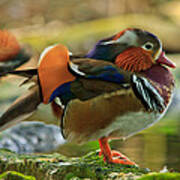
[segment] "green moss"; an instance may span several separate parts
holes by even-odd
[[[36,178],[32,176],[27,176],[21,173],[14,171],[8,171],[6,172],[2,173],[4,174],[0,174],[0,179],[7,180],[36,180]]]
[[[138,180],[180,180],[180,173],[150,173],[152,174],[143,175],[142,177],[138,178]]]
[[[48,179],[69,179],[80,178],[101,179],[109,178],[110,174],[115,173],[119,174],[121,173],[126,174],[131,173],[135,176],[139,176],[148,172],[146,169],[139,168],[134,166],[121,165],[115,164],[117,165],[108,164],[104,163],[103,159],[98,156],[99,152],[95,151],[88,154],[80,158],[68,158],[56,153],[48,155],[44,154],[20,155],[4,149],[0,151],[0,173],[14,170],[20,172],[24,174],[30,174],[35,177],[41,180],[45,177]]]
[[[180,179],[180,173],[149,173],[149,170],[133,166],[114,164],[108,164],[104,163],[103,159],[98,156],[99,152],[97,151],[92,152],[80,158],[68,158],[56,153],[48,155],[44,154],[20,155],[4,149],[0,151],[0,172],[1,173],[0,179],[5,177],[9,180],[11,176],[15,179],[19,179],[22,178],[22,180],[26,179],[30,179],[34,180],[36,178],[39,180],[49,179],[56,180],[62,179],[71,180],[77,180],[87,178],[95,180],[114,179],[119,179],[121,178],[126,180],[129,179],[135,179],[139,178],[139,180],[176,180]],[[27,174],[33,176],[26,176],[22,174]]]

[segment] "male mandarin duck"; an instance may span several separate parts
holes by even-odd
[[[23,64],[29,60],[31,56],[30,52],[29,52],[24,48],[20,46],[20,45],[13,34],[5,30],[0,30],[0,72],[1,74],[14,69],[18,67]]]
[[[165,57],[160,40],[154,35],[144,30],[129,28],[111,37],[99,41],[91,51],[85,56],[80,58],[71,56],[67,48],[60,44],[49,47],[41,54],[38,67],[37,69],[11,72],[11,73],[29,77],[36,76],[38,80],[36,85],[32,88],[29,94],[17,100],[4,114],[0,119],[0,124],[4,130],[7,123],[17,120],[21,120],[19,116],[31,114],[41,102],[47,104],[51,102],[55,115],[61,118],[61,127],[63,136],[70,142],[81,143],[99,139],[100,149],[100,155],[104,155],[104,161],[108,163],[116,163],[134,165],[136,164],[119,152],[111,150],[108,144],[108,139],[125,139],[152,125],[160,119],[165,113],[172,98],[174,86],[174,80],[173,76],[167,67],[175,68],[175,64]]]

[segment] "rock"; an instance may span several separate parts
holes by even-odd
[[[55,153],[50,155],[41,154],[37,155],[38,154],[26,155],[19,155],[10,151],[4,150],[0,150],[0,173],[13,170],[21,173],[26,174],[33,176],[39,180],[52,179],[50,180],[71,179],[79,179],[79,178],[83,179],[87,178],[97,180],[109,179],[113,179],[121,177],[131,177],[132,180],[142,175],[147,173],[146,169],[140,168],[134,166],[122,165],[112,165],[104,163],[103,159],[98,156],[99,152],[95,151],[90,153],[85,156],[78,158],[68,158],[59,154]],[[123,178],[126,179],[128,178]]]
[[[180,177],[180,173],[168,173],[170,172],[164,173],[150,172],[145,168],[141,168],[133,166],[114,164],[108,164],[104,163],[103,159],[99,157],[99,152],[97,151],[91,152],[83,157],[75,158],[68,158],[59,154],[55,153],[50,155],[42,154],[20,155],[4,149],[5,150],[0,150],[0,173],[9,171],[14,175],[20,175],[24,177],[21,173],[28,175],[33,180],[34,177],[39,180],[47,180],[45,179],[58,180],[64,179],[71,180],[77,180],[81,179],[92,180],[105,180],[103,179],[112,180],[133,180],[137,179],[142,180],[160,179],[167,180],[178,180]],[[14,172],[12,173],[11,170],[19,172],[18,173]],[[8,173],[4,173],[5,175]]]
[[[65,143],[65,141],[62,136],[60,132],[60,128],[54,125],[47,125],[41,122],[23,122],[13,127],[8,129],[0,134],[0,148],[5,148],[16,152],[17,153],[27,153],[44,152],[48,152],[53,150],[59,146],[61,144]]]

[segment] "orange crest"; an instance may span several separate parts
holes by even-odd
[[[43,101],[46,105],[48,103],[53,91],[61,85],[67,82],[73,81],[75,78],[68,70],[69,55],[68,52],[67,48],[64,46],[59,44],[48,48],[44,50],[44,51],[41,55],[38,69],[38,73],[41,87],[43,99]]]
[[[9,32],[5,31],[0,31],[0,61],[5,61],[9,60],[18,54],[18,53],[20,49],[20,47],[17,40],[16,39],[14,35]]]
[[[126,29],[122,31],[121,31],[114,36],[113,40],[117,40],[118,39],[128,30],[132,30],[132,28],[128,28]]]
[[[133,72],[139,72],[147,69],[151,67],[153,63],[151,56],[152,55],[148,52],[139,47],[131,47],[133,48],[129,48],[117,56],[116,61],[115,59],[115,64],[119,67],[123,68],[125,70]]]

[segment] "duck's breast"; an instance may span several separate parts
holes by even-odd
[[[66,108],[63,119],[63,132],[68,141],[83,142],[91,140],[95,140],[104,136],[109,136],[112,138],[123,138],[128,136],[150,125],[157,119],[156,115],[150,113],[146,111],[144,107],[140,101],[134,94],[132,88],[127,91],[116,91],[112,93],[108,93],[86,101],[81,101],[77,99],[71,101]]]

